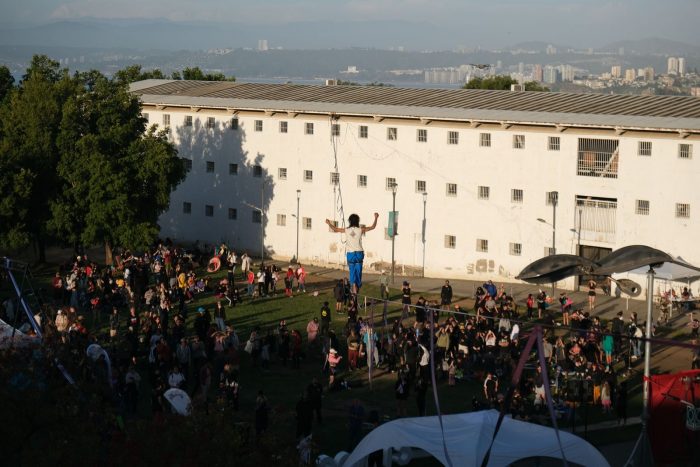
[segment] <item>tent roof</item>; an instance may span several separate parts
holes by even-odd
[[[438,417],[405,418],[392,421],[376,428],[366,436],[344,462],[342,467],[352,467],[357,465],[372,452],[390,447],[398,450],[403,447],[419,448],[429,453],[442,463],[447,464],[443,449],[441,432]],[[561,454],[554,430],[551,428],[520,421],[508,417],[504,420],[491,452],[488,467],[508,466],[520,459],[532,457],[544,457],[561,458]],[[493,434],[499,414],[496,410],[484,411],[443,416],[445,440],[453,466],[480,466]],[[584,440],[569,433],[560,431],[561,441],[568,461],[583,465],[610,466],[597,449]]]
[[[27,347],[33,345],[38,345],[40,342],[37,337],[25,334],[18,330],[14,329],[11,325],[0,319],[0,349],[6,349],[12,347]]]
[[[681,257],[677,257],[673,262],[665,262],[662,266],[654,268],[655,276],[657,278],[672,281],[677,281],[681,282],[692,281],[700,277],[700,270],[696,267],[684,261]],[[631,274],[646,275],[649,269],[648,265],[628,271]]]

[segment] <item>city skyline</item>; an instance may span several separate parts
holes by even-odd
[[[110,2],[102,0],[82,0],[67,2],[44,0],[30,0],[25,2],[3,4],[0,8],[4,28],[23,27],[70,20],[135,21],[167,21],[187,23],[286,24],[317,22],[328,23],[369,23],[368,30],[381,37],[382,22],[405,23],[406,28],[415,28],[426,44],[451,41],[454,47],[458,44],[504,46],[526,41],[543,41],[579,47],[601,47],[609,42],[655,36],[696,44],[700,43],[694,28],[700,18],[700,13],[693,0],[676,0],[662,3],[651,0],[590,1],[572,0],[562,2],[551,0],[536,0],[524,3],[511,0],[488,2],[445,0],[430,1],[422,0],[382,0],[378,1],[356,0],[336,0],[328,3],[315,0],[266,0],[249,5],[238,1],[206,0],[199,2],[153,0],[146,3],[129,0]],[[348,46],[356,45],[350,32],[346,41]],[[431,27],[440,26],[439,36]],[[250,39],[255,42],[265,35],[261,30],[262,36]]]

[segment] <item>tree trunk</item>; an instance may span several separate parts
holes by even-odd
[[[114,265],[113,264],[112,247],[109,241],[110,240],[105,240],[105,264],[108,266]]]

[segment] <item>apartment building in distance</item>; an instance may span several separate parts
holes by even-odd
[[[131,84],[131,91],[139,96],[148,124],[167,128],[189,172],[186,179],[171,196],[171,206],[160,218],[161,234],[182,241],[221,242],[258,256],[262,240],[267,255],[286,260],[299,253],[299,260],[341,268],[345,262],[343,236],[331,232],[324,222],[327,217],[342,225],[341,217],[358,212],[363,223],[370,222],[373,211],[380,213],[379,227],[364,238],[366,269],[387,269],[391,263],[391,240],[387,233],[387,222],[394,196],[399,217],[395,248],[396,271],[408,275],[424,273],[429,276],[504,281],[513,280],[525,265],[554,251],[596,258],[629,244],[648,244],[699,265],[700,199],[697,188],[700,177],[700,100],[693,97],[582,94],[348,86],[147,80]]]

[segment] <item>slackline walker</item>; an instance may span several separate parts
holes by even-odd
[[[349,281],[353,292],[356,296],[362,284],[362,271],[364,256],[364,251],[362,245],[362,236],[367,232],[372,230],[376,227],[379,214],[374,212],[374,220],[371,226],[365,227],[360,227],[360,217],[356,214],[351,214],[348,219],[349,226],[347,228],[341,227],[336,227],[330,219],[326,219],[326,222],[332,231],[338,233],[344,233],[346,236],[346,256],[349,272]]]

